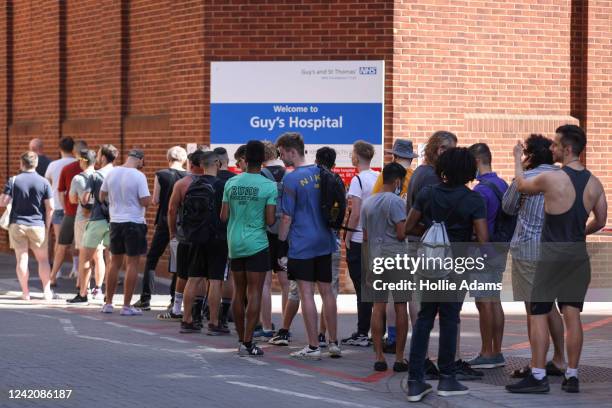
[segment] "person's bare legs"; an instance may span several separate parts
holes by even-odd
[[[395,311],[394,307],[392,303],[387,303],[386,308],[386,323],[387,327],[396,327],[396,320]]]
[[[95,266],[95,285],[100,289],[103,283],[104,283],[104,279],[106,271],[106,264],[104,256],[104,251],[103,247],[98,247],[93,255]],[[91,260],[91,254],[90,257]]]
[[[565,354],[565,344],[563,320],[556,306],[553,306],[551,312],[547,315],[547,319],[554,350],[552,361],[559,369],[564,369],[566,365]],[[569,353],[569,344],[568,346],[568,355]],[[568,336],[568,343],[569,341],[569,334]]]
[[[327,331],[327,326],[325,320],[325,312],[324,305],[320,313],[319,332],[320,335],[325,335]]]
[[[492,328],[493,332],[492,345],[492,350],[495,355],[501,354],[503,338],[505,323],[505,316],[501,302],[499,299],[494,299],[496,300],[492,303],[493,313],[493,324]]]
[[[81,282],[87,283],[90,281],[91,271],[91,260],[96,249],[86,248],[81,248],[79,251],[79,278]],[[87,296],[87,290],[88,284],[83,284],[85,285],[80,285],[80,295],[84,297]]]
[[[246,272],[247,288],[246,287],[247,294],[246,323],[244,334],[244,343],[248,343],[252,341],[253,332],[258,322],[258,319],[260,315],[262,299],[262,292],[267,273],[255,272]]]
[[[244,342],[245,324],[245,301],[247,286],[246,272],[242,271],[240,272],[232,271],[231,273],[234,284],[234,290],[233,288],[234,296],[232,302],[232,310],[235,326],[240,343]]]
[[[124,307],[130,307],[131,301],[138,277],[138,269],[140,258],[140,256],[126,256],[126,274],[124,282]],[[83,286],[87,286],[85,283]]]
[[[272,301],[271,296],[272,274],[273,272],[269,271],[264,274],[264,280],[262,292],[261,297],[261,308],[260,317],[263,330],[272,330],[272,316],[271,305]]]
[[[63,264],[66,254],[67,248],[68,250],[69,245],[56,244],[53,265],[51,272],[51,280],[54,284],[57,279],[57,275]]]
[[[386,360],[384,356],[383,349],[383,338],[385,330],[384,323],[385,316],[386,312],[386,308],[387,304],[383,303],[375,302],[373,304],[373,308],[371,320],[371,332],[372,338],[375,354],[376,361],[382,362]]]
[[[479,325],[481,337],[481,348],[480,355],[489,358],[495,356],[492,349],[493,339],[493,311],[491,299],[487,298],[481,298],[476,301],[476,305],[479,313]]]
[[[338,341],[337,334],[337,308],[336,299],[330,282],[316,282],[323,302],[322,311],[324,313],[327,329],[329,336],[328,338],[330,343],[336,342]],[[313,344],[318,345],[318,335],[317,338],[317,342]],[[315,330],[316,328],[316,320],[315,322]]]
[[[291,326],[292,322],[297,314],[300,306],[300,301],[298,300],[287,299],[287,303],[286,303],[283,315],[283,319],[282,328],[289,330]]]
[[[22,292],[21,298],[24,300],[29,300],[30,298],[28,281],[29,277],[28,258],[28,247],[25,248],[15,249],[16,263],[16,274],[19,281]]]
[[[106,289],[105,294],[106,300],[106,304],[112,304],[117,285],[119,269],[120,269],[123,263],[124,259],[124,254],[114,254],[111,258],[110,268],[106,280]]]
[[[404,362],[405,358],[405,348],[407,339],[408,327],[408,314],[407,307],[406,303],[395,303],[394,306],[396,317],[396,362]]]
[[[580,315],[580,310],[572,306],[564,305],[562,311],[566,329],[567,339],[568,368],[577,369],[579,362],[583,344],[583,330]]]
[[[298,287],[302,306],[302,314],[309,344],[311,347],[318,347],[317,324],[317,314],[316,305],[314,299],[314,283],[309,281],[297,280]]]
[[[46,244],[40,248],[33,248],[32,251],[35,258],[37,260],[39,277],[41,281],[43,292],[47,295],[51,293],[50,282],[50,268],[48,256],[48,248]]]
[[[192,323],[192,308],[194,300],[198,295],[203,295],[205,292],[204,288],[206,278],[201,277],[189,277],[186,282],[184,289],[183,296],[183,322],[188,323]],[[178,287],[178,280],[177,285]]]
[[[546,356],[549,346],[549,333],[547,315],[529,315],[531,331],[530,342],[532,352],[531,365],[532,368],[538,368],[545,369]]]
[[[284,315],[285,311],[285,307],[287,303],[290,285],[286,271],[277,271],[275,274],[278,280],[279,284],[281,288],[281,302],[282,314]]]
[[[49,248],[53,247],[51,252],[50,250],[49,259],[55,260],[55,255],[57,252],[58,240],[61,227],[61,224],[52,224],[52,226],[54,234],[54,239],[53,246],[49,245]],[[56,279],[53,275],[52,272],[50,275],[51,283],[54,284],[56,283]],[[55,263],[54,261],[53,266]],[[50,240],[47,241],[50,242]]]
[[[221,301],[222,289],[223,280],[218,280],[208,279],[209,286],[208,291],[208,301],[209,313],[210,317],[209,322],[217,326],[219,325],[219,310]]]

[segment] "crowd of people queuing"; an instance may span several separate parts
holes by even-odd
[[[91,298],[103,299],[102,313],[113,313],[120,268],[125,270],[121,315],[136,316],[151,308],[155,270],[166,248],[170,246],[171,300],[167,311],[157,314],[158,320],[180,322],[180,333],[201,333],[207,319],[207,335],[229,335],[232,320],[239,340],[238,355],[264,356],[256,340],[283,347],[292,341],[290,328],[300,306],[308,343],[290,356],[301,359],[321,360],[325,349],[330,358],[341,358],[343,346],[374,347],[374,371],[388,371],[385,353],[394,354],[393,371],[408,372],[408,401],[419,401],[433,388],[425,380],[438,379],[437,394],[448,397],[469,392],[460,381],[480,379],[484,370],[506,365],[502,349],[504,314],[498,291],[472,291],[479,312],[482,347],[477,356],[468,361],[461,360],[460,343],[462,298],[455,301],[403,299],[362,299],[364,250],[418,241],[430,225],[443,220],[450,242],[486,242],[506,239],[510,244],[513,297],[525,302],[532,355],[531,364],[510,374],[521,381],[506,387],[509,392],[538,393],[549,392],[548,375],[564,376],[563,391],[579,392],[578,365],[582,346],[581,303],[558,298],[556,303],[531,300],[530,294],[544,284],[538,243],[585,243],[585,237],[604,227],[608,208],[601,182],[579,161],[587,140],[582,128],[568,124],[558,128],[553,140],[534,133],[514,147],[515,177],[510,186],[494,172],[492,152],[485,142],[459,148],[457,135],[446,131],[435,132],[426,143],[422,163],[413,170],[412,163],[417,156],[409,139],[397,139],[389,153],[393,159],[379,173],[371,169],[375,147],[362,140],[353,144],[352,162],[357,172],[346,190],[348,213],[340,230],[331,226],[321,207],[329,186],[343,182],[333,172],[337,153],[329,146],[318,149],[315,164],[306,161],[304,140],[299,133],[285,133],[273,142],[252,140],[237,149],[234,157],[239,174],[229,171],[230,159],[225,148],[199,149],[189,154],[179,145],[167,151],[168,167],[155,172],[152,195],[143,172],[145,156],[141,149],[130,150],[124,163],[118,166],[119,150],[108,143],[93,150],[84,142],[65,137],[59,141],[60,158],[51,162],[42,152],[42,142],[35,138],[21,158],[21,172],[8,180],[0,204],[9,207],[7,227],[24,300],[30,300],[28,284],[28,250],[37,258],[45,300],[57,299],[54,289],[64,260],[71,247],[78,292],[67,303],[84,306]],[[336,303],[341,240],[346,247],[346,265],[355,290],[358,312],[355,332],[343,339],[338,336]],[[554,264],[558,273],[580,274],[583,301],[590,277],[588,258],[575,254]],[[281,289],[282,321],[277,331],[272,322],[271,285],[275,275]],[[437,315],[440,329],[437,364],[428,357],[429,337]],[[487,281],[500,283],[507,264],[505,256],[486,269]],[[146,208],[157,206],[152,242],[147,246]],[[132,304],[138,278],[140,257],[146,255],[140,298]],[[49,262],[48,245],[52,228],[55,239],[52,268]],[[553,359],[546,361],[550,332],[554,347]],[[317,289],[323,304],[319,319],[315,299]],[[411,334],[408,358],[404,355],[410,326]]]

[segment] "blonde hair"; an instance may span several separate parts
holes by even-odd
[[[185,149],[183,147],[179,146],[172,146],[167,152],[167,160],[170,162],[177,162],[184,163],[187,159],[187,153]]]

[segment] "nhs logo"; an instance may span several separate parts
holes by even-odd
[[[376,75],[377,71],[377,68],[375,67],[359,67],[359,74],[362,75]]]

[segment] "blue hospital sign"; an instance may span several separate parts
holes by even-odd
[[[299,132],[304,136],[309,161],[314,161],[314,154],[320,146],[327,145],[335,148],[338,154],[337,163],[338,167],[351,167],[350,155],[352,143],[360,138],[374,144],[377,154],[373,165],[378,168],[382,162],[384,98],[384,61],[323,61],[316,62],[211,62],[211,146],[225,146],[231,156],[238,146],[252,139],[275,141],[284,132]]]

